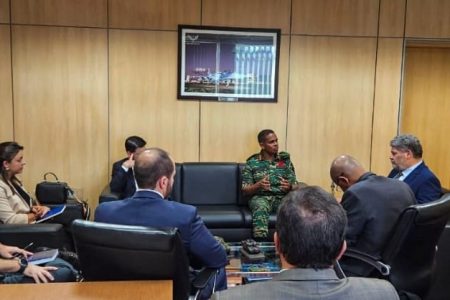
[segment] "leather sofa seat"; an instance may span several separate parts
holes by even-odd
[[[237,196],[241,187],[238,187],[239,171],[238,167],[236,163],[184,163],[182,167],[182,180],[181,184],[182,194],[182,202],[196,206],[203,205],[237,205]]]
[[[197,206],[198,212],[209,229],[216,228],[238,228],[245,227],[245,223],[242,211],[240,207],[229,205],[208,206],[204,205],[205,206]]]

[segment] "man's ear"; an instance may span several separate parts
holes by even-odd
[[[274,233],[274,243],[277,254],[281,253],[280,252],[280,243],[276,230]]]
[[[406,153],[406,157],[409,158],[413,158],[414,156],[411,150],[407,149],[405,153]]]
[[[350,181],[347,177],[343,176],[339,176],[337,179],[337,184],[344,192],[351,186]]]
[[[338,260],[342,257],[345,252],[347,248],[347,245],[345,239],[342,244],[341,248],[337,257],[336,260]]]
[[[156,186],[157,186],[159,190],[163,190],[166,185],[167,185],[167,181],[168,181],[167,177],[163,176],[164,177],[159,178],[156,184]]]

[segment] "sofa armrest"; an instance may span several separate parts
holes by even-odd
[[[69,250],[73,250],[73,243],[71,237],[66,232],[61,224],[55,224],[48,223],[44,224],[0,224],[0,242],[5,245],[16,246],[22,248],[32,242],[34,243],[30,250],[33,251],[36,247],[62,248]]]
[[[119,200],[119,196],[120,197],[118,194],[111,191],[110,188],[109,184],[108,183],[102,191],[99,197],[99,203],[112,201]]]

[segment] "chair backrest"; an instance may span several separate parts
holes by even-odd
[[[195,206],[204,205],[236,205],[238,200],[239,167],[237,163],[219,163],[194,162],[190,163],[183,163],[182,170],[182,198],[181,202]]]
[[[391,266],[391,272],[389,279],[398,291],[404,291],[411,292],[424,298],[430,288],[432,283],[436,252],[436,247],[450,215],[450,194],[446,194],[439,199],[429,203],[413,205],[407,208],[402,214],[399,219],[392,235],[383,252],[382,257],[383,261]]]
[[[79,257],[83,277],[88,281],[129,280],[173,280],[173,293],[174,299],[188,299],[190,286],[189,281],[189,263],[179,234],[176,228],[159,229],[150,227],[109,224],[79,220],[75,220],[72,226],[73,235],[76,251]]]
[[[173,184],[171,193],[169,196],[169,198],[170,200],[180,202],[182,197],[181,189],[182,177],[182,164],[180,163],[175,163],[175,167],[176,173]]]

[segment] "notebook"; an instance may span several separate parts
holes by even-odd
[[[53,207],[43,216],[40,219],[36,220],[36,223],[40,223],[63,213],[66,207],[66,205],[59,205]]]
[[[57,257],[59,253],[59,249],[52,249],[48,250],[35,253],[27,258],[28,263],[30,264],[37,265],[42,264],[53,261]]]

